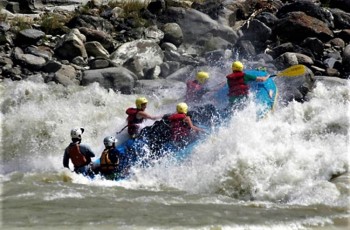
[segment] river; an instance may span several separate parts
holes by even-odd
[[[125,126],[125,109],[134,105],[135,95],[123,95],[100,87],[96,84],[85,87],[73,86],[65,87],[55,84],[47,84],[32,80],[14,82],[5,80],[0,84],[1,100],[1,208],[1,219],[2,229],[111,229],[321,229],[347,229],[349,225],[350,182],[348,174],[332,182],[331,176],[349,171],[349,85],[330,86],[319,81],[306,103],[292,102],[285,106],[279,105],[267,118],[257,121],[253,115],[255,107],[252,102],[242,111],[238,113],[225,125],[217,129],[194,149],[188,160],[180,164],[164,160],[149,168],[133,168],[131,179],[116,182],[100,179],[90,180],[62,167],[63,151],[70,141],[70,129],[74,127],[84,127],[83,142],[89,144],[98,157],[103,149],[103,137],[114,134]],[[170,113],[168,102],[172,98],[149,96],[148,112],[152,114]],[[126,138],[124,134],[117,138],[121,141]],[[145,125],[152,125],[151,120]]]

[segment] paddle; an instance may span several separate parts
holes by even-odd
[[[306,73],[306,67],[303,65],[294,65],[288,68],[287,68],[280,72],[275,75],[269,75],[272,77],[276,76],[279,77],[294,77],[302,75]]]

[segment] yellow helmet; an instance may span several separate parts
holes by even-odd
[[[209,78],[209,74],[206,72],[201,71],[197,73],[196,78],[196,79],[200,84],[204,84]]]
[[[137,109],[141,109],[141,105],[149,102],[148,101],[145,97],[140,97],[138,98],[137,98],[135,103],[137,108]]]
[[[182,102],[182,103],[177,104],[176,109],[178,113],[182,113],[187,114],[188,110],[188,107],[186,103]]]
[[[232,63],[232,70],[235,71],[243,71],[244,66],[243,65],[240,61],[236,61]]]

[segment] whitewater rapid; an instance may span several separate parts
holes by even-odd
[[[349,86],[343,85],[328,87],[319,81],[310,96],[310,101],[304,103],[292,102],[287,106],[278,106],[272,114],[260,121],[256,120],[254,103],[250,103],[246,109],[238,113],[228,122],[217,129],[195,148],[189,160],[180,165],[175,165],[165,160],[151,168],[134,168],[134,176],[128,185],[154,188],[165,186],[194,193],[217,193],[239,199],[281,202],[301,204],[312,204],[321,202],[327,204],[345,201],[339,198],[340,194],[335,185],[329,181],[332,175],[348,172],[349,165]],[[2,123],[2,174],[17,171],[25,172],[62,171],[62,158],[63,150],[70,141],[69,130],[73,127],[84,127],[86,131],[83,136],[83,141],[91,146],[97,157],[101,154],[103,147],[102,140],[107,135],[113,135],[125,126],[125,109],[134,105],[135,95],[124,95],[102,88],[95,84],[85,87],[73,86],[65,87],[61,85],[24,81],[18,82],[6,81],[1,85],[2,103],[1,117]],[[153,114],[161,114],[170,113],[169,106],[165,105],[163,111],[161,99],[167,102],[168,98],[151,98],[147,111]],[[126,138],[125,134],[117,138],[121,141]]]

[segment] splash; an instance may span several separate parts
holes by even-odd
[[[286,106],[278,106],[273,114],[258,122],[255,117],[256,106],[252,102],[243,111],[236,113],[232,119],[216,130],[194,149],[191,158],[179,164],[170,159],[154,163],[154,167],[133,169],[134,176],[128,181],[110,183],[101,179],[93,182],[73,176],[72,182],[102,186],[121,186],[131,188],[145,187],[155,190],[162,188],[174,189],[194,193],[220,194],[238,199],[299,204],[315,204],[320,203],[344,205],[347,199],[338,199],[348,190],[340,190],[328,180],[334,175],[348,171],[349,161],[349,88],[345,86],[334,86],[330,88],[320,82],[310,96],[310,101],[303,103],[293,102]],[[2,153],[3,158],[1,167],[4,173],[18,172],[62,172],[62,157],[64,149],[70,141],[69,132],[72,127],[85,127],[83,142],[89,144],[98,157],[103,150],[102,140],[107,135],[111,135],[125,126],[125,109],[134,105],[135,96],[125,95],[101,88],[97,83],[86,87],[73,86],[65,87],[55,84],[34,83],[29,81],[14,82],[6,81],[1,86]],[[173,112],[166,103],[166,110],[162,110],[162,103],[172,100],[156,93],[148,109],[152,113],[166,113]]]
[[[238,199],[268,201],[297,204],[314,204],[323,203],[342,206],[347,203],[346,193],[340,193],[334,184],[329,181],[332,175],[347,172],[349,168],[349,111],[349,88],[345,86],[329,89],[320,82],[311,96],[311,100],[302,104],[297,102],[292,102],[287,106],[276,109],[275,113],[260,121],[256,121],[254,114],[256,110],[254,103],[250,103],[246,109],[238,113],[227,123],[210,136],[202,143],[196,147],[189,160],[180,165],[173,165],[168,162],[162,162],[151,169],[137,171],[136,180],[151,187],[160,187],[165,186],[194,193],[214,193],[226,195]],[[338,197],[342,195],[346,196],[342,200]]]

